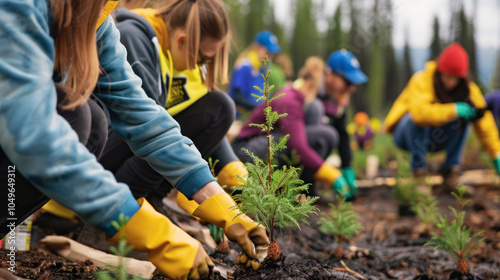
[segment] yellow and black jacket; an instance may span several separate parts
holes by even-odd
[[[441,103],[436,96],[433,86],[433,77],[436,70],[436,63],[432,61],[426,64],[425,70],[415,73],[410,80],[406,87],[394,103],[385,120],[384,125],[387,132],[392,133],[400,119],[408,112],[412,120],[417,126],[427,126],[438,127],[450,122],[458,119],[454,103]],[[481,141],[483,146],[492,158],[496,158],[500,150],[500,142],[498,133],[493,116],[490,111],[486,111],[483,117],[473,122],[473,126]],[[479,88],[475,83],[470,82],[469,86],[470,92],[470,99],[477,108],[486,108],[487,105]]]
[[[184,110],[202,97],[207,94],[207,89],[203,82],[201,69],[196,65],[196,68],[192,70],[178,71],[173,68],[172,57],[169,49],[168,32],[164,22],[161,17],[156,16],[156,11],[152,9],[138,9],[130,11],[125,9],[119,9],[116,15],[117,27],[120,31],[122,44],[127,48],[127,59],[131,65],[134,71],[143,81],[142,87],[148,96],[156,101],[156,103],[166,108],[169,113],[173,116]]]

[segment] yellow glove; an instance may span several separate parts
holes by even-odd
[[[332,185],[342,174],[341,171],[334,167],[326,163],[324,163],[316,172],[314,175],[314,179],[327,183],[328,185]]]
[[[265,228],[254,221],[237,209],[229,209],[236,204],[227,193],[218,193],[204,201],[192,214],[206,221],[223,228],[225,234],[229,240],[237,242],[251,259],[257,258],[255,246],[269,246],[269,240]]]
[[[50,213],[59,217],[71,220],[72,219],[76,217],[76,213],[72,211],[61,205],[53,200],[49,200],[42,208],[43,209],[49,213]]]
[[[243,185],[243,183],[237,179],[237,176],[244,178],[244,177],[249,174],[243,162],[239,161],[234,161],[225,165],[218,174],[217,178],[219,185],[223,186],[227,186],[227,190],[231,191],[232,187],[235,186]]]
[[[118,242],[122,234],[126,234],[126,240],[128,244],[133,245],[135,250],[148,252],[148,258],[156,267],[170,278],[175,279],[202,279],[207,277],[209,273],[209,266],[215,266],[199,242],[191,237],[185,232],[170,222],[170,220],[163,215],[157,212],[144,198],[139,198],[138,202],[141,206],[137,213],[131,218],[122,230],[109,240],[113,242]]]
[[[185,195],[180,192],[177,193],[176,201],[179,207],[194,217],[193,213],[199,206],[199,205],[196,201],[192,200],[188,200],[188,199]],[[196,219],[201,220],[197,217],[195,217]]]

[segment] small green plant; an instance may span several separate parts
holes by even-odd
[[[330,214],[323,213],[318,223],[320,224],[320,231],[327,234],[333,234],[334,236],[337,247],[335,251],[335,255],[340,258],[343,254],[340,244],[341,240],[348,240],[358,234],[363,227],[358,220],[358,215],[352,208],[352,204],[348,202],[342,196],[337,196],[337,205],[329,203],[330,209]]]
[[[458,272],[463,275],[467,275],[469,272],[469,268],[467,258],[471,250],[477,247],[479,243],[484,242],[485,238],[478,239],[483,232],[483,230],[471,235],[471,229],[467,228],[464,224],[465,211],[462,209],[471,201],[462,199],[466,189],[462,184],[457,187],[457,192],[452,192],[452,194],[459,202],[459,208],[457,209],[449,206],[454,215],[454,219],[448,221],[447,215],[438,214],[438,221],[435,226],[442,232],[440,234],[432,233],[432,238],[423,246],[434,246],[435,249],[444,249],[456,260]]]
[[[127,266],[126,260],[124,258],[132,251],[134,247],[127,244],[126,235],[122,234],[118,243],[116,247],[111,245],[110,250],[114,255],[119,256],[119,264],[115,266],[116,265],[107,265],[102,268],[105,270],[96,272],[95,273],[96,278],[100,280],[145,280],[144,278],[137,276],[131,276],[126,272]],[[118,221],[112,221],[111,224],[118,232],[126,225],[129,219],[121,214],[119,217]]]
[[[407,161],[402,160],[398,160],[396,179],[396,184],[393,190],[393,193],[396,199],[401,205],[409,207],[417,198],[420,195],[417,191],[417,186],[421,183],[423,179],[417,178],[412,178],[411,170],[408,165]]]
[[[438,203],[436,196],[429,194],[420,194],[414,202],[412,202],[411,210],[418,216],[423,223],[425,227],[425,235],[430,236],[432,226],[437,222],[439,217]]]
[[[249,214],[258,222],[267,228],[271,244],[268,249],[268,257],[277,262],[281,257],[281,250],[275,239],[274,231],[276,227],[282,227],[295,226],[300,229],[299,221],[307,223],[306,219],[310,213],[317,213],[318,209],[313,204],[318,198],[307,197],[302,193],[308,191],[308,185],[298,178],[298,168],[285,166],[281,169],[275,169],[276,165],[272,163],[275,153],[286,148],[286,143],[290,135],[280,137],[279,141],[275,142],[271,133],[274,124],[287,114],[279,114],[270,107],[270,102],[285,95],[278,93],[271,97],[270,93],[275,86],[268,86],[269,73],[268,68],[269,60],[267,56],[263,61],[265,71],[263,89],[254,86],[262,95],[252,94],[260,100],[265,102],[264,114],[266,118],[265,124],[249,124],[261,128],[263,132],[267,134],[267,163],[245,148],[242,149],[253,159],[245,164],[249,172],[248,178],[238,178],[244,184],[233,188],[241,193],[235,195],[234,199],[241,202],[236,206],[243,213]]]
[[[224,253],[227,253],[229,246],[229,244],[225,241],[224,240],[224,236],[223,229],[213,224],[209,223],[206,224],[208,225],[206,225],[210,232],[211,237],[212,237],[217,245],[217,251]],[[217,177],[215,173],[215,167],[219,161],[217,158],[214,162],[210,156],[208,159],[208,163],[211,173],[217,181]],[[226,186],[221,186],[223,189],[227,191]]]

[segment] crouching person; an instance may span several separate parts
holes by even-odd
[[[467,78],[468,68],[468,54],[457,42],[447,47],[440,55],[437,62],[433,61],[428,62],[425,69],[413,75],[406,87],[394,103],[385,121],[385,126],[388,132],[393,134],[394,140],[397,146],[410,152],[411,156],[411,167],[415,176],[421,176],[427,172],[426,154],[445,150],[447,157],[441,169],[444,181],[443,188],[437,192],[451,192],[458,183],[458,176],[460,169],[460,160],[468,135],[470,124],[472,124],[484,147],[493,159],[497,173],[500,173],[500,142],[498,138],[498,132],[491,112],[485,111],[486,103],[478,86]]]
[[[138,250],[147,251],[150,261],[171,279],[197,279],[207,277],[212,262],[200,244],[160,214],[144,199],[134,199],[127,185],[118,183],[110,172],[106,171],[96,160],[105,143],[108,125],[125,140],[135,153],[149,163],[187,197],[201,204],[197,210],[204,219],[223,228],[225,233],[230,239],[239,243],[250,258],[255,258],[255,246],[269,244],[264,228],[244,215],[234,218],[239,212],[228,208],[235,204],[215,181],[207,164],[189,139],[181,135],[178,125],[167,112],[148,97],[140,87],[141,83],[126,61],[126,53],[119,41],[118,32],[109,14],[118,2],[105,0],[35,1],[0,1],[0,33],[5,35],[0,38],[0,164],[3,171],[0,175],[2,181],[12,178],[10,187],[2,187],[2,200],[7,201],[8,193],[15,189],[16,199],[15,212],[7,213],[5,207],[0,214],[0,237],[7,233],[9,220],[15,216],[18,223],[42,206],[50,198],[75,212],[85,221],[100,228],[114,241],[124,232],[128,242]],[[121,215],[129,217],[129,221],[119,233],[110,225]],[[56,91],[56,83],[61,83],[60,90]]]

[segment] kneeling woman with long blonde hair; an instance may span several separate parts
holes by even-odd
[[[146,96],[126,59],[126,51],[119,41],[119,34],[109,14],[118,2],[101,0],[33,1],[26,0],[0,1],[0,138],[0,166],[13,172],[1,172],[0,180],[13,182],[9,188],[3,188],[1,193],[7,202],[7,192],[16,191],[16,218],[19,223],[51,198],[73,211],[89,223],[99,227],[115,241],[123,232],[136,250],[146,250],[152,263],[171,278],[198,279],[206,276],[212,263],[201,245],[187,234],[175,226],[164,216],[156,212],[145,199],[135,200],[127,186],[117,182],[112,174],[104,169],[96,160],[106,140],[108,123],[115,132],[125,139],[135,154],[145,159],[187,197],[191,197],[205,209],[214,196],[219,197],[225,194],[213,177],[207,164],[189,139],[181,135],[177,124],[165,111]],[[247,217],[227,221],[226,228],[239,223],[249,232],[263,230]],[[129,217],[129,221],[119,232],[110,225],[121,215]],[[0,215],[0,238],[6,234],[8,216],[5,208]],[[242,244],[250,256],[255,256],[248,237]],[[228,216],[234,217],[234,210],[226,210]]]

